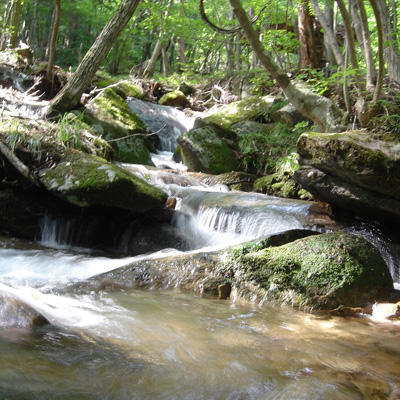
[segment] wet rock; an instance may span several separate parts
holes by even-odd
[[[253,182],[257,179],[254,175],[243,172],[234,171],[223,174],[217,175],[204,175],[200,180],[208,185],[213,186],[220,184],[226,185],[230,190],[235,190],[247,192],[251,192],[253,189]]]
[[[218,252],[194,254],[179,254],[169,255],[166,251],[166,256],[156,260],[139,261],[110,272],[101,275],[91,280],[96,286],[96,282],[106,279],[111,279],[114,284],[120,284],[134,287],[152,289],[171,289],[195,292],[199,294],[218,296],[218,287],[226,282],[226,279],[216,272],[215,266],[218,261]]]
[[[127,86],[122,84],[114,88],[106,88],[86,105],[86,110],[84,114],[85,121],[91,125],[96,126],[99,134],[105,139],[110,142],[114,150],[116,161],[127,162],[139,164],[152,165],[151,157],[145,141],[146,131],[146,127],[139,117],[129,107],[125,101],[116,91],[120,92],[124,90],[124,97],[129,91],[124,87]]]
[[[366,239],[338,232],[306,237],[282,246],[265,247],[265,243],[260,242],[244,245],[228,250],[219,267],[221,272],[232,279],[232,283],[237,287],[242,296],[251,298],[257,295],[259,301],[270,301],[293,306],[308,310],[324,309],[331,310],[343,305],[349,307],[361,307],[380,298],[388,298],[393,286],[393,282],[387,267],[378,250]]]
[[[297,150],[300,156],[299,160],[300,168],[294,175],[295,180],[316,197],[337,207],[353,214],[365,216],[374,220],[400,220],[400,145],[373,138],[370,133],[356,131],[334,134],[310,133],[302,134],[297,144]]]

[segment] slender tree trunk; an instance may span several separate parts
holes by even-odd
[[[143,77],[148,78],[152,78],[154,74],[156,67],[157,62],[162,50],[163,45],[161,40],[162,39],[158,38],[154,48],[153,51],[151,58],[143,74]]]
[[[383,85],[384,65],[384,40],[383,29],[382,16],[378,5],[376,0],[370,0],[371,5],[373,9],[375,16],[377,30],[378,36],[378,66],[379,64],[377,82],[373,97],[373,103],[380,99]]]
[[[163,46],[162,48],[162,52],[163,70],[163,75],[166,77],[170,75],[171,73],[171,68],[167,55],[167,50],[165,46]]]
[[[51,102],[47,111],[48,116],[57,112],[62,114],[76,107],[79,102],[82,95],[91,82],[101,63],[106,57],[115,41],[133,15],[140,1],[141,0],[122,0],[120,6],[103,29],[69,81]]]
[[[11,30],[9,45],[10,48],[14,48],[17,47],[19,29],[22,11],[22,0],[14,0],[12,9],[10,26]]]
[[[357,3],[360,15],[360,19],[362,31],[362,47],[364,50],[363,52],[367,70],[366,79],[367,90],[370,91],[374,90],[375,86],[377,75],[375,67],[373,51],[372,50],[371,41],[368,24],[368,18],[363,0],[357,0]],[[352,5],[356,3],[352,0]]]
[[[319,7],[317,0],[311,0],[312,7],[322,26],[324,30],[324,39],[326,39],[329,45],[332,50],[336,60],[337,64],[340,69],[343,69],[344,62],[342,53],[336,39],[332,25],[330,24],[322,11]]]
[[[355,71],[354,76],[355,81],[361,97],[365,96],[366,89],[365,84],[359,70],[359,66],[355,46],[351,21],[350,17],[345,4],[343,0],[336,0],[342,16],[345,26],[347,43],[348,43],[349,56],[352,67]]]
[[[268,52],[264,49],[262,44],[239,0],[229,0],[237,19],[242,27],[247,39],[263,65],[282,89],[289,100],[297,109],[302,114],[313,121],[318,127],[324,131],[337,131],[343,129],[342,122],[343,112],[328,99],[312,92],[307,89],[294,85],[286,74],[277,66]]]
[[[46,91],[48,95],[52,95],[54,87],[54,71],[55,53],[56,43],[59,25],[60,17],[60,0],[54,0],[54,20],[52,30],[52,34],[51,39],[49,45],[49,57],[46,72]]]

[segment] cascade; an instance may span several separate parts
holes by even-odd
[[[176,108],[149,103],[135,98],[131,98],[127,102],[130,109],[137,114],[149,129],[152,132],[157,133],[161,143],[161,147],[159,150],[171,152],[174,152],[176,145],[176,138],[193,127],[193,118],[186,117],[184,113]]]

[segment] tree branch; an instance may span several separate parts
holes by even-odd
[[[0,152],[17,170],[20,174],[26,178],[31,182],[37,186],[39,187],[39,184],[31,173],[29,169],[25,164],[21,162],[17,156],[4,144],[0,141]]]
[[[238,32],[242,30],[242,28],[240,25],[234,28],[228,29],[222,28],[217,26],[212,22],[210,21],[205,12],[204,5],[204,0],[200,0],[199,4],[200,14],[200,15],[204,22],[208,25],[215,31],[225,34],[233,34]],[[270,1],[269,2],[264,4],[264,5],[259,12],[257,16],[256,16],[250,21],[253,25],[260,17],[262,13],[268,5],[269,5]]]

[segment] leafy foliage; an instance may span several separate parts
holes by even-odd
[[[307,124],[303,123],[298,124],[295,128],[291,130],[281,123],[276,123],[270,133],[258,132],[242,135],[239,141],[239,147],[242,154],[242,164],[247,171],[258,174],[266,174],[275,171],[279,166],[282,168],[284,163],[288,163],[294,167],[295,160],[293,155],[288,159],[284,158],[295,153],[296,145],[297,140],[301,133],[308,129]]]

